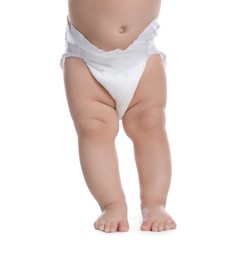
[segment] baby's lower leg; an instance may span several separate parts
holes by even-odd
[[[115,136],[112,132],[103,122],[92,122],[90,122],[92,130],[86,129],[79,134],[79,150],[80,160],[84,176],[88,187],[90,191],[99,204],[102,211],[102,215],[97,220],[94,225],[96,229],[107,232],[120,231],[128,231],[127,212],[127,207],[119,176],[118,164],[116,151],[114,142]]]
[[[139,177],[141,196],[141,207],[143,218],[141,229],[145,231],[161,231],[171,229],[175,227],[175,223],[173,220],[165,210],[166,202],[171,180],[171,161],[168,141],[164,124],[165,120],[164,112],[163,108],[159,108],[155,107],[142,114],[136,114],[141,110],[135,107],[134,113],[131,109],[123,123],[126,132],[133,142],[134,146],[135,156]]]
[[[141,199],[143,203],[150,201],[154,201],[165,206],[171,180],[171,163],[169,147],[167,137],[164,129],[161,128],[156,130],[152,137],[145,133],[141,133],[141,137],[138,137],[134,142],[135,156],[139,175],[141,191]]]
[[[171,178],[171,163],[168,140],[167,139],[166,132],[163,126],[155,129],[154,134],[150,135],[146,134],[146,131],[142,132],[140,137],[136,138],[134,141],[135,154],[137,166],[139,174],[141,193],[141,206],[143,218],[143,222],[141,229],[145,231],[161,231],[175,228],[175,223],[169,214],[165,211],[165,207],[170,184]]]

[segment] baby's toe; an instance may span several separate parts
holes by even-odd
[[[111,232],[110,231],[110,227],[111,223],[110,222],[106,222],[105,225],[104,230],[103,231],[107,233]]]
[[[170,230],[171,228],[171,222],[172,221],[168,220],[166,222],[165,220],[164,230]]]
[[[151,231],[155,232],[159,232],[159,222],[155,221],[152,223],[152,226]]]
[[[144,231],[150,231],[152,228],[152,221],[145,220],[142,224],[141,226],[141,230]]]
[[[158,231],[161,232],[165,230],[165,225],[164,221],[161,221],[158,226]]]
[[[127,221],[123,220],[119,222],[118,225],[118,231],[121,232],[127,232],[129,229],[129,225]]]
[[[99,222],[101,221],[98,220],[94,222],[94,227],[97,231],[99,228]]]
[[[110,227],[110,232],[116,232],[117,231],[117,227],[118,225],[116,221],[112,221]]]
[[[105,221],[104,220],[100,220],[99,223],[98,228],[100,231],[104,231],[105,227]]]
[[[177,225],[176,224],[174,221],[171,221],[171,229],[175,229]]]

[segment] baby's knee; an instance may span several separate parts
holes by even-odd
[[[139,113],[130,117],[126,117],[123,123],[123,124],[125,131],[130,138],[133,139],[144,137],[146,136],[151,137],[157,135],[157,133],[165,129],[165,112],[163,108],[153,108],[143,113]]]
[[[110,139],[114,139],[116,136],[118,132],[118,125],[116,122],[110,121],[106,121],[99,118],[87,118],[83,119],[79,119],[78,121],[74,122],[77,132],[79,138],[95,138]]]

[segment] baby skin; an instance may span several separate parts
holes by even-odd
[[[83,60],[75,57],[70,57],[65,60],[64,67],[64,79],[68,104],[78,137],[78,141],[80,161],[86,183],[90,191],[100,206],[102,213],[94,224],[95,229],[106,232],[125,232],[129,230],[129,225],[127,215],[127,206],[119,175],[119,171],[115,141],[119,128],[119,121],[115,106],[115,101],[111,96],[94,78]],[[149,58],[132,100],[122,119],[123,127],[127,135],[132,141],[134,146],[135,158],[138,171],[140,187],[141,209],[143,220],[141,227],[141,231],[154,231],[159,232],[176,228],[176,224],[165,208],[171,180],[171,162],[169,146],[165,127],[166,79],[162,58],[158,55],[151,55]],[[160,0],[94,0],[68,0],[69,12],[68,21],[75,26],[90,42],[99,48],[108,51],[116,49],[126,49],[158,14],[160,9]]]

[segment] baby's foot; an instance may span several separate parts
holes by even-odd
[[[103,212],[94,224],[95,229],[108,233],[110,232],[114,232],[118,231],[121,232],[125,232],[129,230],[129,226],[127,218],[127,206],[123,203],[114,203],[104,208],[102,211]]]
[[[150,231],[159,232],[174,229],[176,228],[176,224],[172,218],[166,211],[164,207],[164,206],[157,204],[148,204],[146,205],[142,205],[142,208],[143,222],[141,226],[141,230],[144,231]]]

